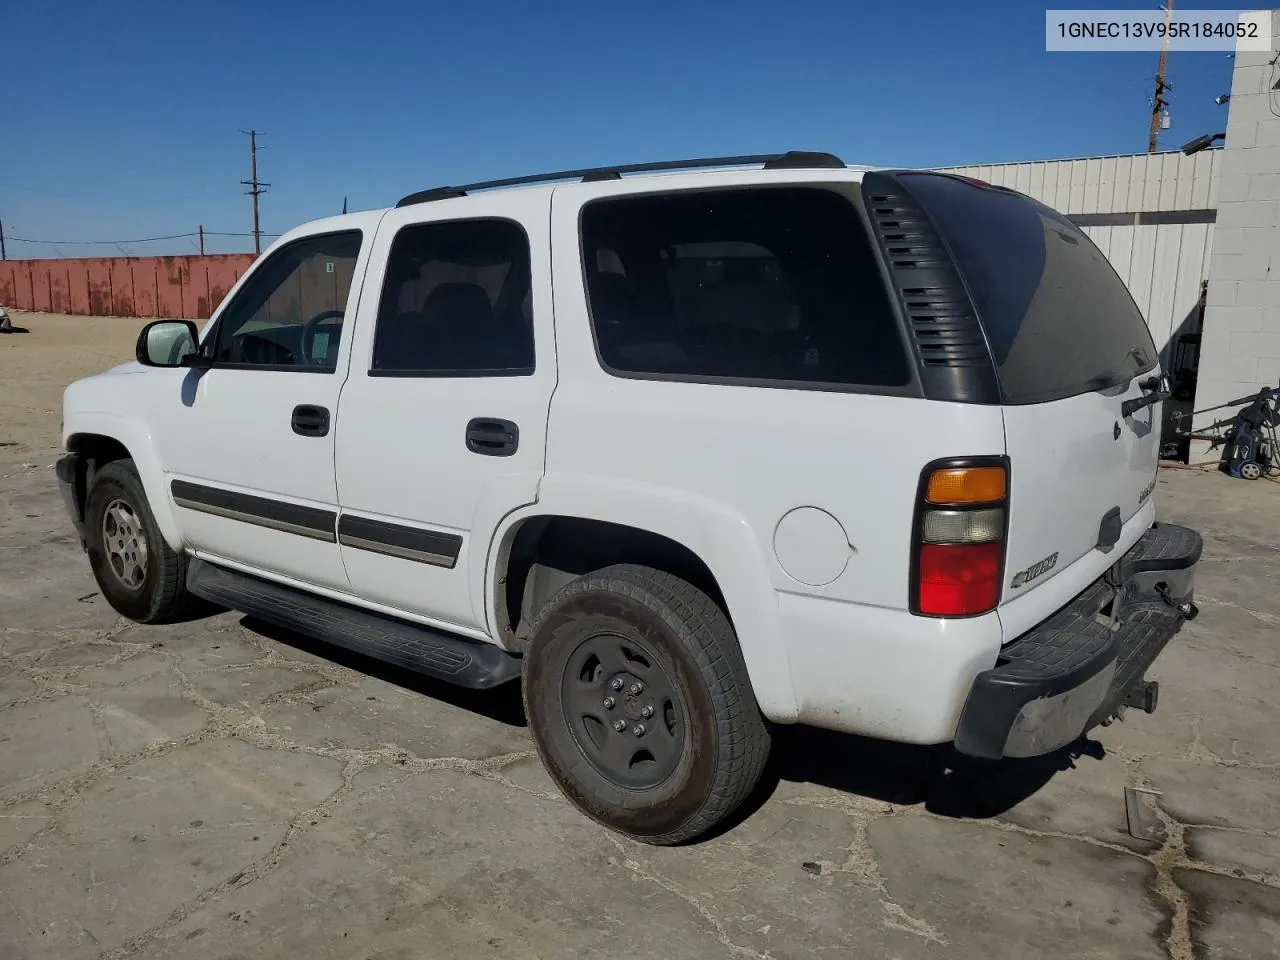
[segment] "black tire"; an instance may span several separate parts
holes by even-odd
[[[529,651],[525,656],[523,686],[526,712],[541,761],[566,797],[588,817],[635,840],[658,845],[679,844],[704,834],[740,806],[758,782],[769,754],[771,732],[756,703],[739,645],[725,614],[705,593],[676,576],[647,567],[623,563],[576,578],[557,592],[533,618]],[[626,723],[649,722],[656,726],[646,733],[656,746],[664,735],[679,743],[665,753],[654,746],[655,783],[619,782],[634,774],[601,763],[596,720],[571,718],[580,689],[598,687],[609,700],[609,671],[590,666],[591,644],[614,643],[634,648],[629,668],[671,693],[668,709],[651,721],[605,712]],[[641,694],[616,707],[633,712],[644,698]],[[600,730],[607,739],[611,727]]]
[[[155,624],[185,619],[197,611],[198,604],[185,588],[188,557],[170,549],[158,529],[135,466],[131,458],[109,462],[97,472],[86,495],[85,514],[85,534],[90,565],[101,592],[113,609],[123,616],[140,623]],[[136,584],[113,567],[104,524],[108,507],[133,513],[140,525],[138,539],[145,544],[145,558],[135,551],[141,576]]]

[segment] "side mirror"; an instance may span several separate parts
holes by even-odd
[[[137,361],[145,366],[164,367],[174,367],[185,366],[184,360],[197,354],[198,329],[191,320],[159,320],[147,324],[140,333],[136,345],[135,352]]]

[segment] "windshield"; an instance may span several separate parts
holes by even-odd
[[[1029,197],[943,175],[907,174],[902,181],[930,215],[946,243],[971,294],[992,349],[1005,402],[1013,404],[1044,402],[1123,384],[1154,366],[1159,357],[1144,319],[1124,283],[1092,241],[1066,217]]]

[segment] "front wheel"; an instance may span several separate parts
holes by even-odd
[[[673,575],[639,565],[616,565],[578,578],[565,585],[534,618],[524,674],[525,705],[537,749],[545,767],[567,798],[588,817],[637,840],[654,844],[677,844],[703,834],[738,808],[758,782],[768,756],[770,733],[755,701],[740,648],[725,614],[705,593]]]
[[[196,610],[196,602],[185,590],[186,556],[171,549],[159,532],[133,461],[126,459],[109,462],[97,472],[87,494],[85,508],[85,532],[90,565],[103,596],[118,614],[140,623],[160,623],[181,619]]]

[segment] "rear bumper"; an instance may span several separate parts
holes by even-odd
[[[83,549],[85,544],[84,518],[77,492],[77,483],[83,468],[82,458],[78,454],[70,453],[58,459],[55,464],[55,473],[64,504],[72,521]]]
[[[1155,524],[1107,573],[1047,620],[1002,648],[998,665],[979,674],[974,680],[960,718],[954,744],[960,753],[981,758],[1024,757],[1045,754],[1070,743],[1090,728],[1114,715],[1167,643],[1196,612],[1193,601],[1195,572],[1202,552],[1202,540],[1195,531],[1175,525]]]

